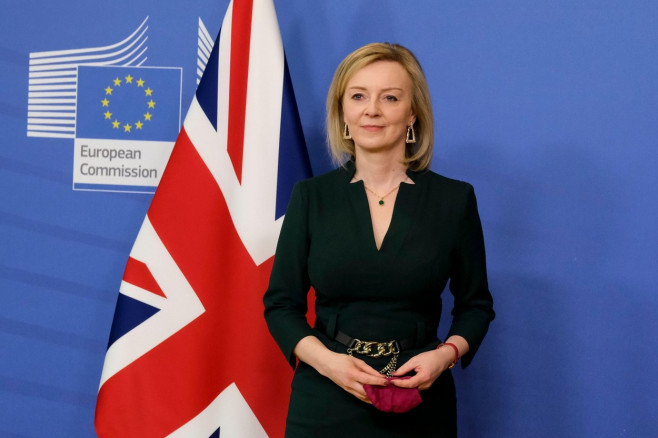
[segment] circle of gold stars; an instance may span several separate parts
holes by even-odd
[[[121,129],[127,133],[132,132],[133,127],[137,130],[142,130],[145,124],[153,119],[150,111],[155,108],[156,103],[153,99],[153,90],[149,87],[145,88],[145,82],[142,78],[136,79],[129,74],[122,79],[117,76],[104,90],[106,96],[101,100],[102,108],[107,109],[104,113],[104,119],[109,121],[113,129]],[[110,106],[111,100],[114,91],[120,89],[123,84],[126,86],[135,86],[143,89],[146,100],[146,111],[143,115],[143,117],[132,123],[121,121],[110,111]]]

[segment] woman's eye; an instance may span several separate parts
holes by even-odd
[[[352,99],[359,100],[363,98],[363,95],[360,93],[356,93],[352,95]]]
[[[398,101],[397,97],[396,96],[388,95],[389,96],[385,96],[385,98],[387,101],[391,101],[393,102]]]

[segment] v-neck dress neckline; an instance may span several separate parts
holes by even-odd
[[[414,195],[417,191],[414,171],[407,170],[406,174],[415,184],[401,182],[394,204],[390,223],[382,239],[381,246],[377,248],[372,218],[368,199],[363,179],[352,182],[356,169],[353,161],[349,161],[346,165],[348,190],[357,218],[359,229],[369,230],[363,238],[366,243],[367,250],[382,255],[388,252],[388,248],[394,248],[401,245],[407,230],[413,219]]]

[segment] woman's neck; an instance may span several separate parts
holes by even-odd
[[[402,158],[390,156],[386,157],[374,155],[357,154],[355,161],[356,171],[354,175],[354,180],[363,180],[365,184],[373,189],[386,189],[394,186],[407,179],[406,171],[408,167],[402,163]]]

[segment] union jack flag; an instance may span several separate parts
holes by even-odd
[[[254,437],[283,435],[291,371],[266,329],[261,299],[268,281],[281,224],[294,182],[311,174],[272,0],[233,0],[229,6],[220,31],[166,169],[128,259],[118,299],[98,395],[95,426],[100,437]]]

